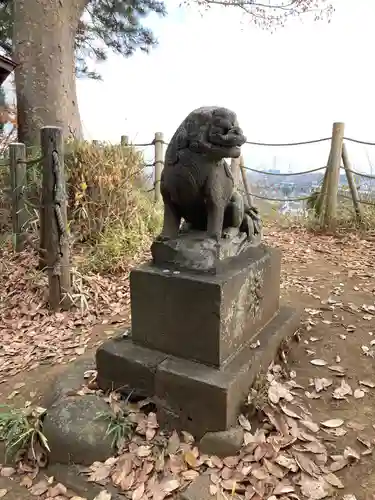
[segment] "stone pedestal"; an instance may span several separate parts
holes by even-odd
[[[189,431],[199,438],[208,431],[221,431],[235,425],[238,413],[257,375],[266,369],[275,356],[281,341],[298,327],[299,318],[290,308],[279,308],[280,252],[261,245],[246,250],[214,274],[179,270],[170,266],[163,268],[148,264],[131,272],[131,290],[132,320],[131,334],[126,338],[121,337],[105,342],[98,350],[96,356],[99,386],[104,389],[132,390],[140,396],[153,396],[158,407],[160,424]]]
[[[146,265],[132,272],[130,279],[131,292],[132,338],[135,343],[182,358],[218,367],[225,365],[246,343],[251,342],[258,331],[275,315],[279,308],[280,274],[280,251],[263,247],[250,248],[244,255],[234,260],[232,265],[219,274],[195,274],[158,268],[151,265]]]

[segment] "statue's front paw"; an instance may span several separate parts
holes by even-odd
[[[224,230],[222,234],[222,237],[225,239],[232,239],[238,236],[239,232],[239,228],[237,227],[232,227],[232,226],[225,229]]]
[[[219,242],[221,238],[221,234],[213,233],[207,233],[207,237],[210,239],[214,240],[217,244]]]

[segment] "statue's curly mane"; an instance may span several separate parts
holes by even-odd
[[[172,138],[166,153],[166,158],[173,164],[177,162],[179,157],[179,151],[188,149],[194,153],[210,155],[210,153],[219,154],[221,148],[236,146],[238,141],[234,135],[228,136],[228,130],[232,129],[240,131],[235,113],[223,107],[201,107],[191,112],[180,125]],[[224,159],[225,154],[221,155]]]

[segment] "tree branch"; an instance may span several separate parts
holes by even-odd
[[[247,7],[254,8],[274,9],[289,10],[301,4],[307,0],[305,0],[292,0],[286,4],[265,4],[255,1],[249,0],[245,1],[237,0],[204,0],[200,3],[203,3],[228,7],[238,7],[242,8],[247,11],[248,11]],[[310,0],[306,2],[310,4]]]

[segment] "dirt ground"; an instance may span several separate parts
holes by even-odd
[[[313,378],[326,378],[333,381],[332,386],[319,393],[319,398],[311,399],[304,394],[304,400],[316,422],[337,418],[343,419],[347,434],[335,440],[335,447],[339,446],[341,451],[348,445],[362,453],[367,448],[356,439],[364,439],[375,445],[374,415],[375,407],[375,389],[371,388],[358,400],[351,394],[342,400],[332,399],[333,390],[344,380],[351,386],[354,395],[355,389],[367,386],[360,385],[360,381],[375,382],[375,367],[374,352],[371,343],[375,338],[375,269],[374,264],[375,250],[374,241],[363,240],[353,236],[334,238],[276,231],[269,234],[268,240],[283,250],[283,265],[282,296],[283,300],[302,310],[302,338],[300,343],[293,343],[288,356],[288,368],[296,372],[296,381],[309,392],[313,392],[314,387],[308,387]],[[354,494],[358,500],[373,500],[375,496],[375,466],[373,453],[361,458],[361,462],[338,473],[345,486],[338,498],[346,494]],[[343,369],[344,377],[339,377],[327,367],[340,365]],[[328,365],[318,366],[311,364],[311,360],[324,360]]]
[[[369,448],[368,454],[363,455],[358,463],[337,473],[345,485],[337,498],[352,494],[359,500],[375,500],[375,470],[374,455],[371,450],[375,445],[375,421],[373,417],[375,404],[375,240],[368,236],[363,240],[357,235],[345,235],[341,237],[313,235],[301,229],[290,229],[270,228],[266,236],[266,242],[283,250],[281,290],[282,300],[301,310],[301,341],[292,343],[287,354],[288,368],[302,388],[300,392],[315,421],[319,422],[335,418],[343,419],[346,433],[333,441],[331,454],[340,453],[348,445],[360,453]],[[59,358],[59,363],[54,363],[55,358],[43,357],[43,361],[34,368],[11,375],[1,372],[0,387],[0,402],[20,406],[27,401],[38,401],[54,377],[62,373],[66,362],[78,356],[79,350],[72,356],[68,354]],[[101,317],[85,337],[86,353],[93,352],[101,340],[111,335],[116,327],[116,316],[112,315],[113,325],[103,324]],[[332,380],[332,385],[317,393],[311,383],[315,378]],[[340,399],[333,398],[333,393],[343,381],[350,386],[349,392]],[[125,303],[119,320],[123,325],[127,305]],[[123,291],[123,279],[121,285]]]

